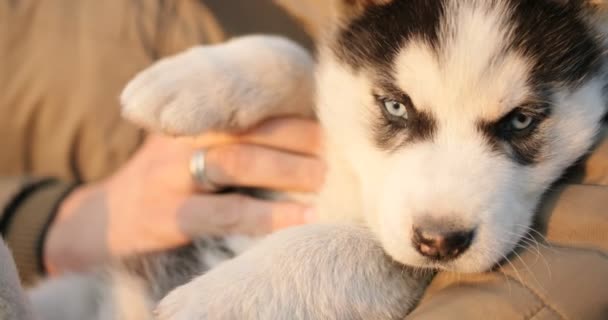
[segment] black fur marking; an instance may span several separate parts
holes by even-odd
[[[395,0],[389,4],[380,6],[372,6],[365,10],[362,16],[356,18],[338,33],[336,44],[332,49],[339,59],[356,70],[364,67],[381,68],[389,68],[395,57],[404,44],[413,37],[418,37],[427,41],[432,47],[436,47],[439,41],[438,34],[439,25],[444,11],[443,0]]]
[[[602,49],[596,38],[595,34],[584,20],[584,5],[582,1],[524,0],[510,0],[513,14],[511,20],[514,25],[512,42],[506,50],[515,50],[532,61],[532,72],[528,84],[538,91],[539,101],[551,102],[550,89],[556,87],[565,87],[575,88],[597,74],[601,70],[602,58]],[[495,123],[481,123],[480,127],[496,151],[505,152],[515,159],[520,165],[531,165],[540,161],[545,138],[543,132],[542,121],[550,116],[550,104],[540,104],[542,111],[536,116],[538,123],[530,133],[522,136],[513,135],[501,128],[509,116]]]
[[[543,122],[550,117],[552,109],[548,103],[536,104],[532,103],[515,109],[497,121],[482,121],[479,125],[480,130],[485,136],[490,145],[495,152],[508,155],[521,165],[532,165],[538,162],[543,152],[543,147],[545,139],[543,131]],[[523,114],[532,117],[533,121],[528,129],[518,131],[513,129],[510,124],[511,120],[518,114]]]
[[[124,269],[129,271],[129,273],[142,279],[144,283],[148,285],[148,292],[151,298],[155,301],[159,301],[171,291],[177,287],[190,281],[195,277],[201,275],[209,269],[209,267],[204,259],[206,251],[218,256],[224,256],[226,261],[236,255],[226,245],[223,239],[207,237],[198,239],[190,244],[167,251],[155,252],[130,257],[121,262]]]
[[[130,257],[122,262],[125,269],[129,271],[132,275],[140,277],[147,286],[148,292],[155,301],[159,301],[163,297],[175,288],[188,282],[195,276],[202,274],[207,268],[199,258],[199,252],[194,244],[189,244],[169,251],[155,252]]]
[[[512,20],[515,24],[514,38],[510,47],[520,52],[526,57],[530,58],[533,63],[533,68],[531,81],[538,85],[556,85],[577,86],[600,71],[602,49],[593,32],[584,20],[584,1],[525,0],[510,0],[513,10]]]
[[[507,50],[517,50],[533,62],[532,82],[537,84],[566,85],[577,85],[596,73],[601,62],[602,50],[595,34],[584,20],[584,1],[526,0],[507,0],[512,10],[511,23],[514,27],[512,43],[507,46]],[[371,6],[360,16],[356,18],[339,31],[333,50],[339,59],[356,70],[367,67],[374,69],[390,69],[399,50],[411,39],[417,37],[425,40],[435,51],[441,48],[439,30],[445,11],[445,0],[395,0],[387,5]]]
[[[417,111],[409,97],[394,85],[384,81],[380,86],[383,93],[382,95],[375,94],[377,105],[380,111],[378,112],[379,118],[374,124],[374,139],[378,147],[384,150],[392,151],[408,144],[432,139],[437,129],[436,121],[430,113]],[[408,110],[408,119],[397,119],[386,111],[384,104],[387,98],[404,104]]]
[[[434,118],[427,113],[418,113],[413,119],[409,120],[407,124],[403,125],[396,124],[383,116],[377,121],[375,122],[374,129],[376,145],[383,150],[392,151],[396,150],[408,144],[424,141],[431,140],[436,130],[436,126]]]
[[[532,68],[528,84],[538,91],[548,92],[553,89],[574,89],[600,72],[602,63],[602,48],[596,33],[586,21],[585,1],[525,0],[511,0],[489,1],[485,3],[494,6],[505,4],[510,8],[509,25],[512,29],[512,39],[505,39],[504,55],[514,51],[524,56],[531,64]],[[446,13],[446,0],[395,0],[388,5],[368,7],[361,15],[355,18],[338,32],[332,48],[338,59],[358,72],[368,72],[393,77],[394,61],[399,51],[412,39],[424,39],[437,54],[441,51],[441,24]],[[522,165],[530,165],[540,160],[542,155],[543,135],[542,124],[527,136],[505,136],[497,124],[487,122],[479,125],[494,148],[510,155]],[[385,149],[393,149],[406,143],[418,140],[432,138],[435,127],[431,114],[422,114],[409,123],[406,130],[383,117],[373,125],[376,144]],[[465,2],[471,0],[448,0]],[[458,30],[445,30],[452,33]]]
[[[604,110],[605,113],[602,119],[601,123],[604,125],[608,125],[608,77],[605,76],[603,79],[605,84],[603,88]]]

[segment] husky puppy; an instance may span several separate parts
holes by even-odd
[[[402,319],[417,302],[432,273],[419,270],[443,270],[471,272],[486,271],[506,257],[530,228],[539,199],[562,174],[592,147],[606,111],[606,46],[603,1],[581,0],[331,0],[336,11],[319,44],[316,71],[316,114],[324,128],[329,172],[318,201],[323,224],[293,228],[271,235],[243,253],[206,272],[208,250],[240,252],[231,240],[202,240],[178,252],[137,258],[106,276],[75,276],[35,290],[31,295],[37,314],[54,319],[145,319],[158,300],[175,287],[157,306],[155,317],[163,319]],[[144,125],[176,134],[192,134],[217,126],[246,127],[274,113],[258,104],[234,104],[226,110],[205,102],[197,90],[215,84],[196,70],[195,57],[187,56],[157,65],[137,78],[127,89],[126,114]],[[63,305],[72,313],[50,315]],[[278,114],[307,114],[308,110],[290,110]],[[212,124],[203,124],[198,116],[214,119]],[[72,294],[57,297],[58,287]]]
[[[467,272],[486,271],[506,257],[530,229],[536,208],[547,189],[592,146],[606,110],[606,28],[603,1],[563,0],[335,0],[336,14],[318,48],[318,63],[316,73],[317,115],[326,133],[329,175],[319,203],[325,219],[340,217],[359,221],[370,230],[311,226],[287,230],[268,239],[251,250],[170,293],[160,304],[158,313],[162,319],[362,319],[402,318],[421,290],[411,281],[386,282],[390,273],[377,270],[396,270],[385,258],[368,259],[370,241],[376,242],[393,261],[415,268]]]

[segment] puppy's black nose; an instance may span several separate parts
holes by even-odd
[[[418,252],[424,256],[434,260],[447,261],[454,259],[460,255],[468,249],[474,237],[474,230],[442,231],[435,229],[414,228],[414,233],[412,241],[415,248]]]

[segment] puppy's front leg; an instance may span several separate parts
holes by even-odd
[[[247,129],[270,117],[287,116],[313,117],[313,58],[306,50],[290,40],[274,36],[245,36],[221,44],[196,47],[177,55],[163,59],[139,74],[127,85],[121,96],[122,112],[124,117],[148,129],[180,136],[191,136],[214,130],[242,130]]]
[[[387,256],[368,230],[362,227],[342,225],[311,225],[286,230],[272,235],[244,254],[219,266],[208,273],[175,290],[162,300],[157,310],[158,319],[346,319],[402,319],[418,299],[432,274],[415,275],[412,270],[396,263]]]

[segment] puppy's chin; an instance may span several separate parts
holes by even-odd
[[[395,261],[404,265],[416,268],[437,270],[461,273],[473,273],[484,272],[490,270],[498,264],[504,261],[514,249],[524,235],[518,230],[503,234],[496,231],[489,230],[490,228],[480,228],[479,233],[469,249],[460,256],[452,260],[446,261],[436,261],[423,256],[416,251],[411,241],[411,235],[406,232],[399,234],[395,232],[394,224],[387,224],[379,224],[375,231],[385,252]]]
[[[501,261],[501,258],[495,258],[483,252],[474,250],[469,252],[454,260],[442,262],[436,261],[426,258],[414,251],[413,247],[411,247],[406,250],[390,250],[390,248],[383,244],[386,253],[397,262],[407,266],[413,267],[419,269],[424,269],[462,273],[476,273],[488,271]]]

